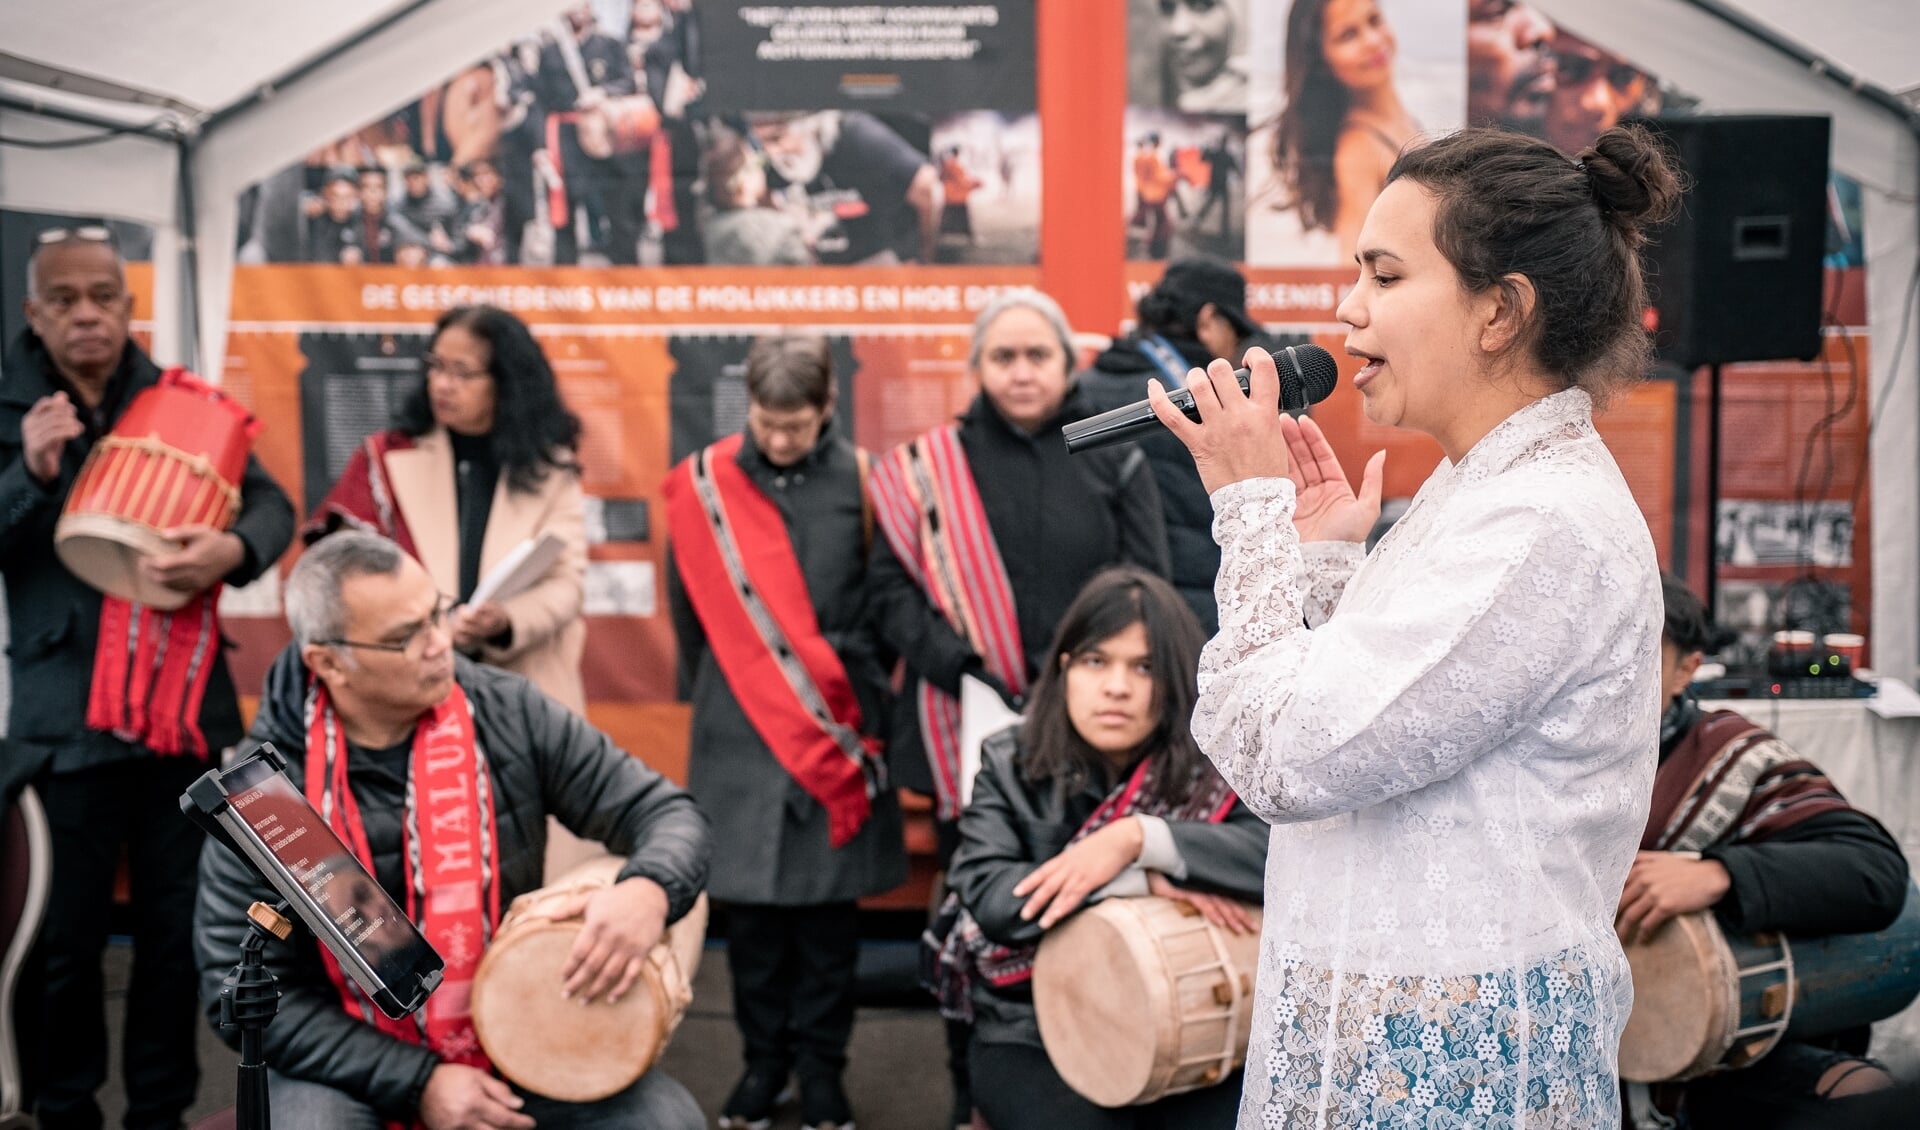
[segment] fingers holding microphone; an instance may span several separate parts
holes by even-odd
[[[1208,494],[1225,486],[1251,478],[1285,477],[1289,474],[1288,445],[1280,424],[1280,379],[1270,352],[1255,348],[1244,357],[1249,373],[1248,389],[1243,392],[1229,362],[1215,359],[1205,371],[1195,369],[1187,380],[1200,421],[1194,423],[1172,404],[1158,380],[1149,382],[1149,402],[1157,419],[1189,448]]]

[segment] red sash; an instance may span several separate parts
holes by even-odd
[[[955,426],[949,425],[929,432],[876,460],[871,480],[876,519],[896,556],[954,630],[985,661],[987,669],[1016,693],[1026,692],[1025,662],[1012,590]],[[958,781],[960,707],[956,698],[922,680],[917,704],[923,739],[935,779],[938,816],[955,820],[960,810]]]
[[[820,631],[806,583],[781,514],[736,463],[743,438],[737,434],[713,444],[678,464],[664,483],[670,542],[681,579],[719,666],[744,713],[781,765],[828,812],[830,844],[837,849],[853,839],[868,819],[878,774],[877,742],[861,735],[861,711],[843,663]]]
[[[344,525],[380,534],[396,542],[409,556],[418,557],[410,532],[391,489],[383,458],[390,452],[413,448],[414,438],[396,429],[368,435],[356,450],[345,470],[302,529],[302,537],[307,544]]]
[[[498,839],[488,765],[476,739],[472,714],[465,694],[456,683],[448,697],[421,718],[414,738],[403,824],[403,857],[406,867],[405,912],[445,962],[442,984],[413,1018],[390,1020],[369,1002],[323,946],[320,955],[348,1013],[402,1041],[426,1044],[444,1061],[491,1069],[472,1026],[469,1004],[473,976],[500,917]],[[309,693],[304,788],[308,799],[370,873],[374,866],[356,798],[348,782],[348,745],[321,683],[315,680]]]

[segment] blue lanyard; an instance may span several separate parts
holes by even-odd
[[[1167,379],[1168,391],[1185,387],[1187,373],[1192,367],[1164,336],[1156,334],[1136,340],[1137,348],[1158,367]]]

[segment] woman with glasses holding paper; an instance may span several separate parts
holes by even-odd
[[[575,455],[581,423],[561,400],[550,365],[523,321],[490,305],[451,309],[440,318],[422,360],[426,380],[400,408],[394,428],[368,436],[303,530],[309,543],[346,524],[390,536],[418,559],[453,602],[448,624],[457,648],[473,658],[516,672],[577,713],[585,710],[580,664],[585,632],[582,616],[586,555],[583,501]]]

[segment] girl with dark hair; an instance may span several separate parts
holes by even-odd
[[[396,428],[367,437],[303,531],[308,543],[345,524],[390,536],[422,563],[444,591],[461,604],[449,622],[458,648],[475,658],[527,676],[546,693],[578,712],[586,706],[579,668],[585,632],[581,619],[586,553],[583,499],[574,455],[582,425],[562,402],[551,367],[525,323],[490,305],[452,308],[438,320],[423,359],[426,378],[396,414]],[[529,587],[498,600],[468,603],[482,577],[526,541],[556,536],[562,548],[544,574]]]
[[[1398,41],[1375,0],[1295,0],[1288,15],[1283,76],[1285,105],[1275,128],[1273,159],[1283,193],[1280,206],[1295,209],[1305,232],[1330,231],[1339,241],[1339,263],[1348,262],[1368,207],[1381,190],[1396,156],[1419,134],[1419,126],[1404,107],[1392,76]]]
[[[1240,901],[1259,902],[1268,833],[1200,754],[1188,726],[1195,695],[1194,672],[1203,640],[1197,620],[1168,582],[1136,568],[1120,567],[1096,574],[1066,611],[1022,723],[986,740],[948,877],[951,892],[930,933],[936,992],[949,1019],[972,1020],[971,1070],[974,1104],[995,1130],[1231,1126],[1238,1103],[1238,1075],[1206,1088],[1135,1107],[1103,1109],[1071,1090],[1052,1067],[1038,1027],[1029,983],[1032,959],[1044,934],[1083,906],[1110,897],[1155,895],[1187,902],[1213,923],[1238,934],[1253,929]]]
[[[1202,656],[1193,734],[1252,810],[1275,825],[1272,847],[1289,865],[1270,871],[1243,1125],[1549,1125],[1593,1130],[1621,1125],[1617,1056],[1633,993],[1613,917],[1647,816],[1658,734],[1660,579],[1646,522],[1592,421],[1595,397],[1644,372],[1642,228],[1672,209],[1679,185],[1664,152],[1641,130],[1614,128],[1573,160],[1534,138],[1467,129],[1401,155],[1359,234],[1360,280],[1339,307],[1369,421],[1417,430],[1437,440],[1446,458],[1370,555],[1363,544],[1379,513],[1381,455],[1369,461],[1357,492],[1316,424],[1278,414],[1278,380],[1269,358],[1250,354],[1252,394],[1242,393],[1224,361],[1189,376],[1202,422],[1187,421],[1154,385],[1155,414],[1188,444],[1215,506],[1221,630]]]

